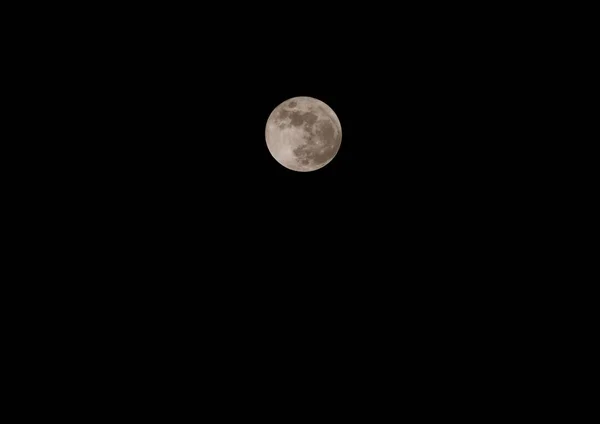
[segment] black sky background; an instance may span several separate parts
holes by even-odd
[[[247,311],[264,304],[283,312],[306,305],[318,311],[369,310],[376,314],[395,314],[400,304],[405,310],[452,311],[455,305],[468,303],[486,309],[502,291],[490,282],[483,291],[480,282],[506,278],[506,263],[515,258],[514,220],[524,212],[506,198],[527,198],[529,189],[517,186],[520,167],[527,156],[515,124],[522,120],[527,98],[514,98],[515,76],[523,70],[504,59],[507,33],[494,31],[501,19],[493,13],[423,7],[394,10],[307,13],[281,11],[262,15],[257,11],[216,12],[197,6],[184,10],[146,7],[79,15],[59,39],[39,40],[52,53],[43,60],[50,89],[46,104],[60,116],[50,129],[62,137],[50,154],[61,158],[52,171],[61,179],[42,182],[53,194],[48,203],[74,231],[68,244],[77,251],[73,274],[103,279],[113,288],[105,294],[140,306],[139,298],[165,299],[161,307],[195,313],[194,301],[211,308],[236,305]],[[265,122],[274,107],[293,96],[311,96],[326,102],[338,114],[344,134],[337,158],[318,172],[299,173],[285,169],[270,156],[264,137]]]
[[[43,165],[25,196],[34,200],[27,216],[35,237],[22,239],[46,261],[32,260],[22,269],[42,271],[41,287],[26,287],[50,312],[34,324],[52,339],[40,351],[65,342],[76,345],[66,360],[83,360],[86,380],[88,369],[108,376],[111,393],[128,380],[151,388],[170,375],[186,376],[185,390],[207,369],[218,374],[216,388],[243,379],[240,390],[255,393],[255,383],[265,381],[276,389],[298,379],[316,390],[324,379],[353,389],[361,379],[401,372],[400,382],[412,373],[417,383],[406,388],[414,394],[432,381],[445,380],[444,393],[452,393],[468,368],[485,383],[489,372],[510,372],[510,358],[522,358],[522,351],[497,341],[503,337],[532,340],[539,328],[518,323],[522,333],[511,330],[511,321],[533,301],[521,280],[534,280],[537,274],[518,269],[533,256],[531,225],[538,217],[526,207],[536,195],[540,177],[528,166],[536,161],[530,141],[533,134],[521,126],[534,112],[527,84],[537,76],[524,65],[536,46],[510,40],[519,19],[506,20],[501,10],[435,5],[345,8],[328,11],[323,4],[278,6],[261,12],[256,4],[180,6],[148,4],[65,11],[56,22],[37,9],[53,36],[34,36],[34,64],[25,74],[36,95],[23,98],[48,119],[26,123],[43,134],[23,144]],[[340,151],[332,162],[317,172],[297,173],[280,166],[270,155],[263,135],[267,119],[276,105],[293,96],[311,96],[326,102],[340,118],[343,134]]]

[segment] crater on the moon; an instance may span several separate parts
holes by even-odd
[[[275,108],[268,119],[265,134],[268,148],[273,157],[281,164],[290,169],[298,171],[311,171],[322,168],[334,158],[338,151],[341,143],[342,133],[341,127],[338,117],[330,107],[321,101],[310,97],[298,97],[285,101]]]

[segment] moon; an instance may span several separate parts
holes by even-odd
[[[342,129],[338,117],[328,105],[317,99],[309,97],[294,97],[283,102],[274,109],[268,118],[265,133],[266,143],[270,153],[276,161],[288,169],[301,172],[314,171],[320,169],[332,161],[340,148],[342,136]]]

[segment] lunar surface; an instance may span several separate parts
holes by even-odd
[[[291,170],[305,172],[318,170],[328,164],[336,155],[340,147],[342,136],[341,124],[337,116],[331,108],[322,101],[309,97],[295,97],[282,103],[274,109],[268,119],[265,132],[266,142],[271,155],[282,165]]]

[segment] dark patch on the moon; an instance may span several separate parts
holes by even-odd
[[[291,124],[295,126],[300,126],[306,124],[308,130],[310,131],[312,127],[317,120],[318,116],[312,113],[293,112],[289,115],[291,120]]]
[[[331,159],[331,155],[328,153],[321,151],[316,151],[312,157],[312,161],[313,160],[315,164],[320,165],[325,163],[329,160]]]
[[[303,116],[301,113],[302,112],[294,112],[290,114],[291,124],[295,126],[299,126],[303,125],[304,121]]]
[[[310,164],[310,150],[306,144],[295,149],[294,150],[294,154],[296,157],[297,162],[302,165],[306,166]]]
[[[308,146],[305,144],[294,149],[293,151],[297,159],[298,158],[299,159],[306,158],[309,152]]]
[[[321,165],[326,163],[331,159],[331,155],[326,152],[322,149],[313,144],[312,145],[306,144],[295,149],[294,153],[297,158],[298,162],[304,165],[312,164],[313,165]]]
[[[306,123],[312,128],[312,125],[318,120],[318,116],[313,113],[309,113],[311,112],[304,114],[303,116]]]
[[[317,134],[324,140],[326,144],[333,144],[338,140],[335,140],[335,132],[333,126],[330,122],[326,121],[323,121],[323,122],[320,126],[317,131]]]
[[[297,102],[295,101],[291,101],[288,105],[288,107],[295,107],[297,106]]]
[[[290,113],[287,110],[283,109],[279,112],[279,116],[277,116],[281,119],[284,119],[288,117]]]
[[[303,122],[302,117],[300,112],[294,112],[289,115],[291,120],[291,124],[295,126],[299,126],[303,124]]]

